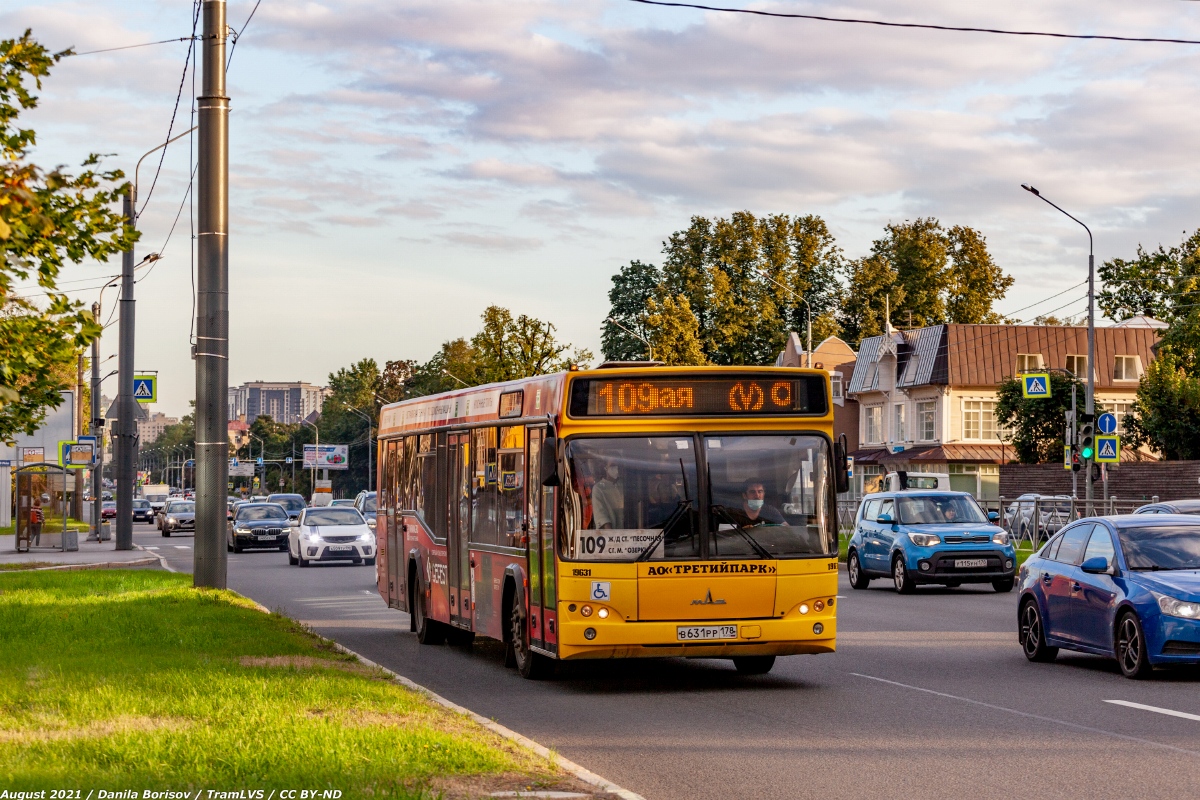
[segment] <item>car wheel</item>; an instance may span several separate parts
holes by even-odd
[[[302,568],[308,568],[310,564],[309,560],[304,557],[303,551],[298,548],[298,556],[299,566]]]
[[[376,565],[376,558],[368,558],[370,559],[366,559],[364,563],[368,566],[372,566],[372,567]]]
[[[231,540],[227,537],[227,552],[232,552],[233,550],[233,545]]]
[[[1126,678],[1140,679],[1149,675],[1152,668],[1148,659],[1147,644],[1140,621],[1134,612],[1127,612],[1120,619],[1117,626],[1115,649],[1119,666]]]
[[[1000,579],[992,581],[993,590],[999,593],[1006,593],[1011,592],[1015,585],[1015,579],[1010,577],[1011,578]]]
[[[903,557],[898,555],[894,558],[892,570],[893,580],[896,591],[901,594],[912,594],[915,590],[915,585],[910,574],[907,569]]]
[[[290,544],[288,544],[284,546],[288,554],[288,560],[290,565],[297,565],[299,562],[298,557],[292,555]]]
[[[244,549],[242,545],[237,542],[236,537],[233,542],[232,549],[233,553],[242,553]]]
[[[1022,646],[1024,654],[1029,661],[1043,663],[1051,662],[1056,658],[1059,648],[1046,645],[1044,626],[1038,605],[1034,599],[1030,598],[1022,606],[1019,618],[1019,641]]]
[[[735,667],[738,673],[744,675],[759,675],[768,673],[772,668],[777,658],[773,655],[767,656],[749,656],[735,657],[732,659]]]
[[[553,673],[554,664],[551,660],[531,650],[529,643],[525,612],[520,603],[514,600],[510,620],[510,631],[512,646],[512,653],[515,664],[522,677],[532,680],[539,680],[549,677]]]
[[[948,588],[957,588],[961,586],[961,581],[950,581],[944,585]]]
[[[849,552],[847,559],[847,569],[848,577],[851,587],[855,589],[864,589],[868,587],[870,580],[862,570],[859,557],[856,551],[853,550]]]
[[[171,533],[168,529],[164,528],[162,530],[162,536],[167,538],[171,537]]]
[[[423,645],[434,645],[441,644],[444,640],[444,630],[439,622],[432,620],[428,617],[428,599],[422,586],[418,583],[414,588],[414,602],[412,610],[417,638],[418,642]]]

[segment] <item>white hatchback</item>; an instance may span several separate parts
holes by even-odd
[[[331,507],[308,508],[303,511],[297,525],[289,530],[288,542],[289,564],[308,567],[312,562],[339,561],[351,561],[357,564],[375,565],[377,553],[375,535],[359,512],[353,507]]]

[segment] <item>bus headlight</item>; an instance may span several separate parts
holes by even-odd
[[[605,619],[609,616],[609,612],[607,608],[600,608],[597,612],[597,616],[601,619]]]
[[[584,617],[590,617],[593,612],[592,606],[586,604],[581,607],[580,612]]]

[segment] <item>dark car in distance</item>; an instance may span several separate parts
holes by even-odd
[[[1171,501],[1159,502],[1141,506],[1134,511],[1135,514],[1177,514],[1200,515],[1200,499],[1183,499]]]
[[[290,519],[294,520],[298,520],[301,514],[307,506],[305,499],[302,495],[291,493],[278,493],[269,495],[265,502],[278,504],[283,507]]]
[[[155,517],[155,512],[151,504],[148,500],[140,499],[134,499],[133,504],[132,517],[134,522],[144,522],[149,523],[154,521]]]
[[[245,548],[267,548],[285,551],[288,547],[288,533],[293,524],[285,508],[277,503],[243,503],[234,510],[228,523],[227,550],[240,554]]]

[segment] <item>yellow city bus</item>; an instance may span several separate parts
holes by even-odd
[[[485,636],[505,642],[508,662],[527,677],[544,676],[561,660],[672,656],[730,658],[742,674],[765,674],[779,655],[834,652],[836,642],[837,544],[836,492],[847,489],[845,441],[834,441],[829,378],[819,369],[637,366],[625,363],[454,391],[388,405],[379,416],[378,589],[390,606],[410,612],[411,626],[423,644]]]

